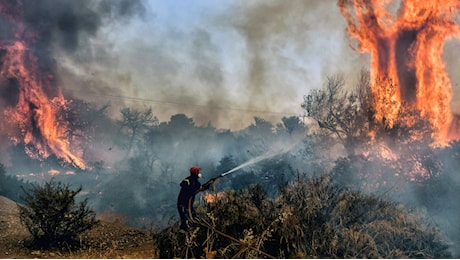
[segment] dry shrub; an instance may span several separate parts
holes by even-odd
[[[449,258],[448,247],[437,230],[422,224],[423,218],[409,213],[397,203],[386,201],[374,196],[342,189],[331,182],[328,174],[320,177],[300,178],[286,186],[275,199],[269,199],[259,185],[255,185],[240,192],[227,191],[221,199],[215,202],[197,207],[198,217],[187,235],[179,233],[177,221],[154,235],[162,258],[214,257],[221,258],[264,258],[272,256],[278,258]]]
[[[408,213],[402,206],[396,203],[385,201],[376,197],[367,195],[362,195],[356,192],[345,192],[340,196],[340,200],[334,211],[330,222],[336,223],[336,229],[340,239],[344,242],[337,247],[338,257],[355,258],[359,257],[374,258],[442,258],[451,256],[447,253],[447,246],[440,238],[440,234],[421,223],[422,219],[421,217]],[[354,247],[344,246],[346,245],[351,245]]]

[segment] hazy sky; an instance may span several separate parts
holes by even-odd
[[[321,87],[327,76],[340,73],[356,76],[361,68],[368,65],[367,57],[354,52],[345,36],[345,22],[334,0],[247,1],[213,0],[187,1],[175,0],[143,0],[144,8],[129,18],[113,19],[98,30],[97,34],[87,38],[78,51],[71,54],[56,52],[55,57],[64,81],[63,86],[66,94],[101,103],[109,101],[114,109],[119,105],[146,107],[151,107],[160,120],[167,121],[172,114],[184,113],[193,118],[197,124],[211,124],[219,128],[239,129],[251,124],[254,115],[275,122],[283,116],[302,115],[303,111],[300,107],[304,96],[311,89]]]

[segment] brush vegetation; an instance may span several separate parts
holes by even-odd
[[[421,216],[411,213],[399,204],[381,199],[372,195],[365,195],[354,191],[343,189],[331,182],[329,174],[318,177],[306,178],[300,177],[283,188],[274,199],[270,199],[260,185],[251,186],[238,192],[233,190],[227,191],[213,202],[203,202],[197,208],[198,216],[193,223],[189,234],[179,233],[178,222],[174,222],[166,228],[154,234],[160,258],[264,258],[268,257],[281,258],[447,258],[451,256],[438,230],[426,224]]]
[[[46,248],[63,245],[71,245],[75,242],[80,234],[96,225],[98,221],[96,220],[94,211],[89,208],[86,200],[76,203],[76,195],[82,190],[82,186],[74,190],[70,186],[52,179],[40,186],[35,186],[29,191],[25,191],[25,205],[19,205],[20,212],[19,213],[21,221],[33,237],[33,245]]]

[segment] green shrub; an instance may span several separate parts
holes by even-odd
[[[33,186],[29,192],[24,190],[25,196],[25,206],[19,206],[20,210],[20,219],[32,235],[34,244],[43,247],[50,247],[62,245],[63,243],[72,244],[75,242],[79,234],[93,227],[98,222],[95,218],[95,213],[87,205],[87,200],[77,203],[75,197],[82,189],[81,185],[77,190],[70,189],[69,185],[65,185],[52,179],[41,186]]]

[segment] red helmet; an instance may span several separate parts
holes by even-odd
[[[201,168],[196,166],[194,166],[190,168],[190,174],[194,175],[192,174],[198,175],[201,170]]]

